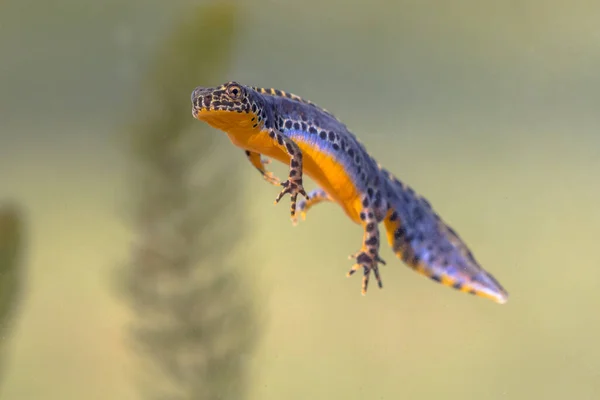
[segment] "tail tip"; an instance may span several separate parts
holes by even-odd
[[[493,296],[493,300],[498,304],[503,305],[501,304],[506,304],[508,301],[508,294],[506,293],[497,293]]]

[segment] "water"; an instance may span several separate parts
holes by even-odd
[[[360,294],[360,278],[344,279],[350,264],[345,257],[360,246],[361,233],[334,204],[312,209],[307,221],[292,229],[286,204],[271,205],[278,190],[264,183],[250,166],[243,170],[247,184],[239,189],[253,224],[237,256],[242,270],[254,271],[260,294],[255,302],[269,314],[257,352],[244,356],[251,366],[250,399],[376,399],[381,398],[590,399],[599,396],[600,352],[595,345],[600,329],[596,311],[600,256],[594,246],[600,231],[599,149],[600,58],[598,5],[534,1],[500,3],[467,1],[448,3],[307,1],[302,2],[262,1],[246,2],[231,66],[222,76],[252,85],[276,87],[306,97],[335,113],[356,133],[383,165],[428,198],[438,212],[461,234],[485,268],[494,274],[511,294],[508,304],[501,306],[447,289],[413,273],[384,248],[383,291],[372,289],[364,299]],[[8,344],[10,351],[1,393],[5,399],[130,399],[139,397],[136,379],[139,363],[128,345],[126,327],[133,311],[111,291],[112,270],[127,257],[132,231],[123,217],[128,203],[128,159],[117,133],[129,119],[137,89],[162,38],[199,2],[60,2],[60,7],[35,0],[5,3],[0,14],[0,196],[20,203],[28,217],[27,291]],[[222,156],[237,160],[244,154],[231,146]]]

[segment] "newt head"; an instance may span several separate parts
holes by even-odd
[[[253,129],[262,125],[264,118],[264,113],[259,105],[259,95],[250,88],[233,81],[213,88],[196,87],[191,94],[192,110],[193,117],[199,120],[206,122],[212,126],[227,132],[237,131],[241,129]]]

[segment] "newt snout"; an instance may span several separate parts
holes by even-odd
[[[203,108],[204,99],[211,95],[211,88],[207,88],[198,86],[193,90],[191,95],[192,111],[193,116],[196,118],[198,111]]]

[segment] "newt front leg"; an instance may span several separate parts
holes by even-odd
[[[281,148],[290,156],[290,168],[288,178],[285,182],[281,183],[284,188],[279,194],[275,200],[275,204],[277,204],[285,194],[290,194],[291,202],[290,211],[292,222],[296,224],[296,210],[298,194],[302,194],[305,198],[309,198],[303,186],[302,180],[303,176],[303,155],[298,145],[293,141],[275,129],[269,130],[269,135],[277,144]]]
[[[245,152],[247,158],[250,162],[261,174],[266,181],[272,184],[277,186],[281,186],[281,182],[280,179],[273,175],[273,173],[266,170],[265,166],[270,164],[271,160],[267,159],[263,159],[260,153],[255,152],[247,150]]]

